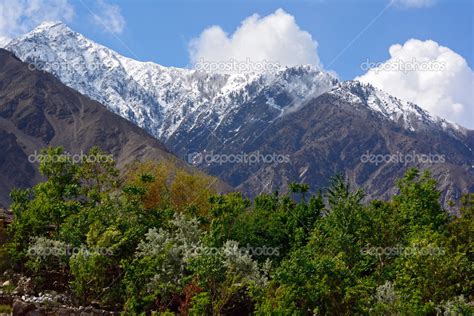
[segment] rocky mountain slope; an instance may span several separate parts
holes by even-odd
[[[36,183],[40,178],[34,154],[47,146],[63,146],[69,154],[80,154],[95,145],[112,154],[121,168],[137,159],[163,161],[172,161],[179,166],[191,170],[192,168],[176,157],[160,142],[140,128],[108,110],[102,105],[66,86],[53,76],[43,72],[30,70],[27,65],[5,50],[0,48],[0,205],[6,206],[9,202],[9,193],[13,187],[28,187]]]
[[[331,75],[309,66],[281,67],[272,72],[228,74],[165,67],[149,62],[140,62],[123,56],[76,33],[63,24],[48,22],[9,43],[7,48],[33,68],[38,68],[53,74],[65,84],[102,103],[109,109],[141,127],[166,144],[172,151],[203,169],[252,195],[264,190],[285,189],[289,181],[305,181],[315,188],[326,184],[327,179],[336,172],[342,172],[356,184],[364,186],[372,195],[383,196],[393,191],[393,179],[401,174],[407,167],[415,165],[423,169],[431,169],[442,185],[446,198],[459,196],[461,191],[474,191],[474,175],[473,132],[462,127],[431,115],[414,104],[400,100],[376,88],[353,81],[341,82]],[[408,163],[368,163],[363,161],[367,155],[435,155],[442,156],[444,162],[417,161]],[[287,163],[222,163],[246,155],[271,155],[286,158]]]

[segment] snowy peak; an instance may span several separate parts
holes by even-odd
[[[459,133],[465,134],[465,129],[457,124],[433,115],[411,102],[405,101],[391,95],[369,84],[353,80],[339,83],[330,93],[339,97],[351,103],[357,104],[361,104],[368,107],[385,118],[400,124],[406,129],[412,131],[431,128],[438,129],[448,132],[454,136],[458,136]]]
[[[31,33],[38,33],[42,32],[46,30],[49,30],[53,28],[58,28],[63,30],[67,30],[71,31],[63,22],[59,21],[44,21],[31,31]]]

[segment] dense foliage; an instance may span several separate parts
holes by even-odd
[[[128,174],[120,175],[113,162],[103,162],[99,159],[84,159],[80,164],[63,159],[51,159],[64,153],[62,148],[51,148],[44,152],[50,159],[44,159],[39,168],[47,180],[30,189],[12,191],[14,219],[8,228],[9,240],[3,247],[8,252],[11,268],[33,276],[38,288],[56,287],[69,292],[83,304],[98,302],[104,306],[122,309],[125,314],[168,312],[194,315],[215,314],[341,315],[354,314],[391,315],[472,314],[474,294],[472,242],[474,205],[474,194],[464,196],[458,206],[459,216],[451,216],[440,205],[436,182],[428,175],[411,168],[398,183],[399,193],[389,201],[361,202],[365,196],[360,189],[351,189],[342,177],[333,177],[331,187],[309,197],[307,184],[292,184],[288,195],[262,194],[251,201],[236,193],[222,195],[212,194],[213,178],[180,170],[169,165],[149,162],[132,166]],[[98,148],[93,148],[87,157],[104,155]]]

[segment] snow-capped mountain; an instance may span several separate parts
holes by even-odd
[[[368,84],[357,81],[348,81],[340,83],[328,93],[340,95],[355,106],[360,105],[367,107],[388,119],[401,125],[406,129],[411,131],[422,130],[442,130],[455,137],[466,134],[466,129],[455,123],[446,120],[437,116],[433,115],[411,102],[405,101],[391,95],[386,92]]]
[[[110,49],[96,43],[73,31],[61,22],[45,22],[30,32],[11,41],[6,47],[22,60],[53,74],[65,84],[102,103],[110,109],[140,126],[159,139],[166,141],[182,128],[188,130],[203,124],[212,131],[224,124],[229,115],[238,111],[241,104],[251,102],[256,99],[273,107],[280,115],[295,110],[299,105],[332,89],[337,93],[342,90],[350,97],[365,97],[367,106],[389,118],[401,123],[407,128],[412,129],[419,125],[441,125],[447,128],[459,129],[459,127],[431,115],[413,104],[399,100],[371,86],[350,82],[339,84],[337,79],[331,75],[308,66],[290,67],[281,67],[274,72],[256,73],[223,74],[162,66],[151,62],[141,62],[123,56]]]
[[[7,47],[21,59],[35,67],[52,73],[67,85],[106,105],[109,109],[134,122],[162,140],[166,140],[184,125],[188,128],[208,121],[208,128],[212,130],[222,124],[226,117],[242,103],[247,102],[263,94],[269,94],[274,91],[277,96],[284,94],[288,98],[279,102],[272,95],[268,95],[266,102],[281,111],[285,108],[298,104],[309,95],[317,96],[331,89],[337,81],[332,76],[309,67],[282,68],[273,73],[222,74],[168,67],[149,62],[140,62],[123,56],[82,36],[61,23],[45,22],[31,32],[12,41]]]
[[[43,180],[34,158],[46,146],[62,146],[68,153],[78,154],[93,146],[98,146],[113,155],[119,168],[127,166],[139,157],[144,160],[165,161],[171,165],[175,164],[181,168],[193,173],[195,170],[167,150],[166,146],[134,124],[111,112],[102,105],[66,86],[50,74],[29,69],[28,64],[21,62],[10,52],[0,48],[0,207],[8,207],[11,202],[10,193],[13,188],[24,188],[31,187]],[[228,190],[228,186],[216,180],[214,188],[218,190]]]
[[[150,62],[142,62],[125,57],[110,49],[90,40],[61,23],[48,22],[42,24],[32,31],[11,41],[6,48],[31,67],[50,72],[68,86],[103,104],[112,111],[133,122],[164,142],[171,150],[187,159],[190,152],[236,153],[262,151],[294,155],[291,165],[261,165],[248,168],[207,164],[198,159],[189,161],[235,186],[257,193],[265,188],[273,189],[286,186],[289,181],[305,181],[315,185],[324,185],[315,178],[329,178],[334,172],[343,171],[357,183],[364,185],[377,182],[374,177],[381,175],[388,184],[387,177],[400,175],[396,169],[383,173],[384,166],[366,169],[355,163],[365,151],[375,149],[387,152],[417,150],[423,152],[445,152],[456,168],[456,174],[467,172],[471,178],[474,168],[472,131],[432,115],[413,103],[403,101],[372,86],[354,81],[341,82],[331,74],[310,66],[280,67],[272,72],[225,74],[180,68],[166,67]],[[438,176],[452,177],[452,167],[437,167]],[[362,139],[378,139],[379,143],[368,141],[358,143],[356,136],[345,138],[348,131],[354,135],[365,133]],[[341,148],[347,143],[358,148],[344,153]],[[467,185],[456,185],[450,189],[457,194]],[[365,126],[372,125],[379,129],[365,130]],[[389,188],[385,187],[380,193],[387,193]],[[474,187],[474,180],[466,183]],[[332,146],[340,149],[334,153]],[[299,126],[308,126],[303,131]],[[377,183],[375,192],[381,187]],[[312,156],[315,151],[320,156]],[[346,143],[338,143],[344,139]]]

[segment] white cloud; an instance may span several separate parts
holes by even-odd
[[[75,16],[75,9],[69,0],[0,0],[0,47],[5,44],[12,38],[22,34],[32,29],[44,21],[56,21],[71,22]],[[121,33],[125,26],[125,20],[120,11],[120,7],[108,3],[104,0],[98,0],[92,7],[92,12],[91,17],[94,23],[108,31],[114,33]]]
[[[209,27],[202,32],[199,37],[192,40],[189,45],[190,63],[195,66],[203,62],[227,62],[234,60],[240,63],[265,63],[292,66],[302,64],[310,64],[321,68],[317,50],[317,43],[308,32],[301,30],[295,21],[294,17],[283,10],[279,9],[272,14],[262,17],[255,14],[243,20],[240,26],[230,35],[226,34],[222,28],[218,26]]]
[[[442,46],[431,40],[423,41],[415,39],[411,39],[402,45],[398,44],[392,45],[389,49],[390,59],[377,65],[362,76],[355,79],[376,86],[400,98],[414,103],[434,114],[460,124],[474,130],[474,74],[464,58],[447,47]]]
[[[75,14],[73,6],[66,0],[19,0],[15,1],[7,0],[0,0],[0,36],[5,43],[8,39],[26,32],[42,22],[48,20],[61,20],[65,22],[71,21]]]
[[[98,0],[94,8],[94,13],[92,14],[92,18],[95,24],[102,28],[106,31],[117,34],[122,32],[125,27],[125,20],[121,13],[120,7],[117,5],[110,4],[102,0]]]
[[[429,7],[435,4],[436,0],[392,0],[392,4],[393,3],[398,6],[406,8],[414,8]]]

